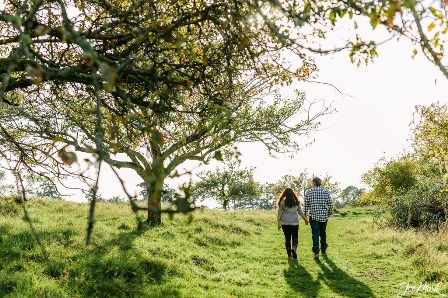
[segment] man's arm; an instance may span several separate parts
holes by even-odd
[[[329,216],[331,216],[333,212],[333,201],[329,192],[327,192],[326,207],[327,207],[328,215]]]
[[[305,217],[309,217],[310,205],[310,200],[308,192],[305,194],[304,201],[304,208],[303,212],[305,216]]]

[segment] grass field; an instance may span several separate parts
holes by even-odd
[[[243,297],[442,297],[448,294],[448,236],[446,232],[431,234],[397,231],[373,225],[371,210],[364,209],[343,210],[340,217],[331,217],[328,227],[328,257],[317,262],[312,258],[310,228],[301,223],[298,261],[288,260],[284,251],[283,235],[276,227],[276,211],[234,211],[202,210],[194,212],[192,222],[188,216],[178,215],[171,220],[163,217],[164,226],[137,231],[135,219],[125,204],[98,203],[92,245],[85,247],[88,205],[62,201],[35,200],[27,204],[33,222],[49,254],[49,261],[45,260],[41,249],[34,239],[27,223],[19,216],[0,215],[0,297]]]

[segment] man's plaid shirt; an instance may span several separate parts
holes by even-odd
[[[325,189],[319,186],[309,189],[305,194],[304,205],[304,212],[305,216],[307,216],[311,219],[316,221],[323,222],[327,221],[333,210],[333,202],[330,193]]]

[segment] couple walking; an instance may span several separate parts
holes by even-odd
[[[312,232],[312,237],[313,245],[312,249],[315,259],[319,259],[319,251],[324,257],[326,254],[326,250],[328,246],[326,239],[326,229],[328,218],[332,214],[333,204],[330,194],[326,189],[321,187],[321,178],[315,177],[312,181],[312,188],[305,193],[304,206],[302,211],[302,203],[292,188],[286,188],[280,197],[277,202],[278,210],[278,214],[277,218],[278,224],[278,230],[282,229],[285,237],[285,245],[288,256],[297,259],[297,255],[296,251],[298,244],[298,235],[299,221],[298,214],[303,219],[306,225],[310,224]]]

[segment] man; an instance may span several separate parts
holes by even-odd
[[[319,250],[322,254],[322,256],[326,256],[326,252],[328,245],[326,239],[326,230],[328,218],[331,216],[333,209],[333,202],[330,194],[326,189],[321,187],[321,178],[315,177],[312,181],[312,188],[305,193],[304,208],[304,215],[309,218],[309,222],[312,230],[312,237],[313,245],[312,250],[314,253],[314,258],[319,259]],[[319,239],[320,241],[320,249],[319,246]]]

